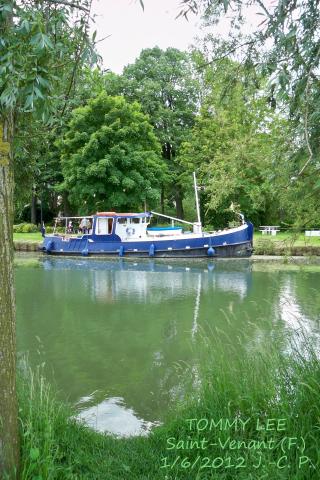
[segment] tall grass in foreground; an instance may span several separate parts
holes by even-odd
[[[215,340],[204,337],[203,341],[206,345],[206,350],[202,350],[198,376],[201,380],[199,391],[189,396],[188,405],[179,417],[214,420],[211,426],[204,421],[198,423],[198,432],[196,421],[192,422],[193,428],[181,428],[181,420],[177,419],[176,426],[180,426],[180,436],[204,437],[211,443],[218,444],[209,446],[201,456],[207,456],[210,460],[201,463],[201,475],[189,478],[250,479],[320,479],[320,365],[315,349],[302,331],[294,336],[280,339],[261,337],[258,343],[252,342],[252,335],[244,333],[236,339],[230,339],[222,333],[212,330],[211,335]],[[199,452],[195,451],[189,455],[192,466]],[[222,457],[224,461],[213,460]]]
[[[164,479],[275,480],[313,480],[320,479],[320,364],[314,349],[306,338],[301,337],[280,348],[273,339],[261,339],[260,344],[253,345],[245,334],[236,341],[225,337],[219,332],[212,331],[210,338],[204,337],[202,341],[206,346],[199,355],[199,365],[193,369],[188,392],[183,402],[169,416],[164,426],[156,428],[148,438],[118,439],[96,433],[71,419],[72,411],[55,400],[49,387],[39,374],[27,374],[20,381],[20,405],[22,448],[22,480],[51,480],[124,479],[143,480]],[[267,426],[268,418],[270,431],[257,428]],[[264,449],[264,444],[274,446]]]
[[[65,419],[66,411],[61,404],[57,403],[51,391],[50,387],[41,375],[39,369],[33,373],[27,366],[26,361],[22,366],[18,383],[19,405],[19,412],[21,421],[22,433],[22,467],[21,476],[23,479],[50,478],[51,473],[55,470],[58,457],[58,447],[56,444],[56,435],[57,425]]]

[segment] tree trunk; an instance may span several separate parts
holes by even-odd
[[[183,200],[183,195],[180,186],[176,186],[175,196],[176,208],[176,214],[177,218],[184,219]]]
[[[34,188],[32,192],[31,210],[31,223],[33,224],[37,224],[37,197],[35,193]]]
[[[71,214],[71,209],[68,197],[68,192],[64,191],[62,195],[63,198],[62,203],[63,208],[64,216],[70,216]]]
[[[16,390],[16,348],[15,325],[15,305],[13,271],[13,241],[12,237],[13,215],[13,163],[10,145],[12,141],[12,116],[5,119],[0,117],[0,478],[17,478],[19,463],[19,450],[18,417]]]

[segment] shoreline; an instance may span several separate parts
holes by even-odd
[[[264,255],[253,255],[247,258],[218,258],[214,259],[210,258],[193,258],[189,259],[185,258],[136,258],[132,257],[122,258],[115,256],[110,257],[106,256],[90,256],[86,257],[72,256],[58,256],[46,255],[42,252],[37,250],[15,250],[15,265],[34,263],[46,258],[55,259],[79,260],[79,258],[88,261],[113,261],[118,260],[122,262],[134,263],[139,262],[152,262],[160,264],[184,265],[187,267],[201,265],[204,267],[209,263],[224,263],[233,264],[240,267],[243,264],[254,266],[258,269],[258,266],[267,267],[278,266],[292,268],[300,268],[304,266],[308,267],[320,267],[320,256],[298,256]]]
[[[35,252],[42,253],[39,250],[41,246],[42,242],[32,240],[30,241],[25,241],[15,240],[13,241],[14,247],[14,251],[17,252]]]

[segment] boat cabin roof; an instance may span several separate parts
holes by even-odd
[[[127,213],[107,212],[97,212],[97,213],[93,215],[79,216],[60,216],[55,218],[55,220],[64,220],[81,219],[85,218],[88,219],[92,219],[95,217],[105,217],[103,216],[110,217],[129,217],[133,218],[133,217],[137,218],[146,217],[150,217],[152,216],[151,212],[137,213]]]
[[[107,212],[97,212],[96,215],[97,216],[120,217],[133,217],[137,218],[146,217],[151,217],[151,212],[135,213],[125,213]]]

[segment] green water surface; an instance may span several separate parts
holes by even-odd
[[[302,329],[308,337],[317,339],[319,332],[320,302],[319,295],[320,269],[295,268],[291,269],[279,264],[269,268],[254,264],[249,260],[206,262],[105,260],[41,257],[16,268],[17,319],[17,339],[19,356],[27,356],[32,369],[43,363],[46,377],[57,387],[60,397],[76,404],[82,418],[96,429],[123,435],[141,434],[148,431],[153,424],[163,421],[167,411],[183,398],[185,378],[197,363],[204,337],[211,337],[214,326],[215,335],[221,336],[221,342],[235,342],[239,336],[245,336],[246,348],[259,350],[267,347],[270,342],[277,342],[285,351],[287,335]]]

